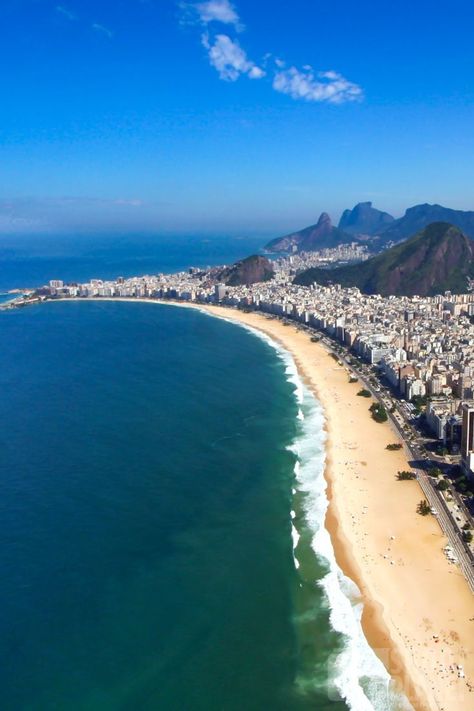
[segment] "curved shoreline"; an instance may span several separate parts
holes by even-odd
[[[442,552],[445,541],[434,518],[423,519],[415,514],[416,504],[423,495],[417,482],[395,482],[396,470],[410,467],[403,451],[388,453],[384,446],[397,437],[388,424],[380,425],[370,419],[365,398],[356,398],[357,386],[349,384],[346,370],[330,359],[324,346],[310,342],[309,335],[292,325],[285,327],[282,322],[257,313],[248,314],[229,308],[181,302],[103,297],[94,301],[123,301],[151,303],[195,309],[259,330],[291,353],[301,376],[323,407],[327,431],[327,462],[325,470],[329,503],[325,524],[332,541],[338,565],[360,588],[363,604],[362,624],[366,638],[396,682],[418,711],[471,711],[474,695],[456,673],[445,671],[456,659],[464,665],[467,681],[474,680],[474,607],[472,595],[463,576],[449,565]],[[434,642],[434,636],[440,637],[441,645]],[[384,507],[378,516],[377,507]],[[347,423],[345,417],[355,417]],[[435,589],[438,597],[430,595]]]

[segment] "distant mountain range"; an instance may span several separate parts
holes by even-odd
[[[421,230],[428,225],[435,222],[443,222],[448,223],[457,227],[469,238],[474,239],[474,212],[450,209],[439,205],[421,204],[407,209],[404,216],[391,223],[385,231],[381,233],[381,242],[385,244],[390,241],[397,242],[408,238]]]
[[[344,211],[339,222],[338,228],[346,233],[350,235],[365,235],[374,236],[382,233],[395,222],[395,218],[389,214],[378,210],[373,207],[371,202],[358,203],[352,210],[348,209]]]
[[[447,290],[457,293],[466,292],[468,285],[468,278],[474,278],[474,243],[456,226],[443,222],[436,222],[424,228],[413,237],[385,251],[373,258],[356,265],[327,270],[315,268],[304,271],[295,278],[294,284],[309,285],[315,282],[322,285],[337,283],[345,287],[356,286],[364,293],[387,295],[427,296],[439,294]]]
[[[295,249],[298,251],[316,251],[323,248],[330,247],[334,247],[346,243],[354,241],[354,238],[338,228],[333,226],[330,216],[326,213],[322,213],[317,223],[294,233],[273,240],[267,244],[265,249],[272,252],[287,252]]]
[[[323,212],[317,224],[273,240],[266,245],[266,249],[271,252],[306,251],[314,251],[325,248],[330,248],[356,241],[362,241],[375,250],[383,249],[388,245],[399,242],[408,238],[430,224],[436,222],[447,222],[459,228],[470,238],[474,240],[474,211],[455,210],[438,205],[422,204],[407,209],[403,217],[395,219],[389,214],[373,207],[371,202],[358,203],[352,210],[345,210],[340,219],[338,227],[334,227],[328,214]]]

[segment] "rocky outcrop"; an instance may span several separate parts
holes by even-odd
[[[272,280],[275,274],[271,261],[262,256],[256,255],[252,255],[238,262],[231,266],[217,272],[214,276],[215,280],[229,286],[247,285]]]
[[[325,248],[330,248],[353,241],[353,237],[333,226],[330,216],[324,212],[320,216],[317,224],[305,228],[299,231],[271,241],[266,246],[267,250],[273,252],[287,252],[295,249],[299,252],[304,251],[316,251]]]
[[[360,202],[353,209],[344,211],[339,222],[338,228],[343,231],[354,236],[359,235],[374,236],[379,235],[385,231],[394,221],[394,217],[373,207],[371,202]]]

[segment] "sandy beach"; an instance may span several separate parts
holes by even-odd
[[[322,345],[311,342],[309,335],[295,326],[257,314],[209,306],[204,309],[217,316],[223,316],[259,329],[283,345],[293,356],[301,374],[323,406],[328,434],[328,462],[326,470],[330,502],[326,523],[335,547],[337,560],[344,572],[358,584],[364,601],[363,627],[368,640],[393,676],[402,687],[417,710],[470,711],[474,708],[474,598],[459,569],[447,561],[443,551],[446,541],[434,516],[422,517],[416,513],[417,504],[424,496],[416,481],[397,481],[396,473],[409,467],[404,451],[386,451],[387,444],[398,440],[389,423],[377,424],[370,416],[368,409],[372,400],[356,396],[361,384],[350,383],[347,370],[335,362]],[[465,678],[459,678],[457,664],[464,666]]]
[[[397,481],[397,471],[410,469],[404,450],[388,451],[386,445],[400,440],[389,423],[379,424],[370,417],[369,406],[374,400],[357,396],[362,384],[349,382],[348,368],[337,364],[322,344],[312,342],[306,331],[261,314],[244,312],[229,308],[179,303],[179,307],[199,308],[215,316],[233,320],[264,332],[291,353],[304,380],[323,406],[327,431],[327,464],[325,473],[330,503],[326,521],[340,567],[359,587],[364,605],[362,621],[366,637],[397,683],[404,691],[417,711],[472,711],[474,707],[474,598],[460,570],[445,558],[443,549],[447,542],[434,516],[422,517],[416,513],[417,505],[424,495],[417,481]],[[459,678],[458,665],[462,665],[466,677]]]

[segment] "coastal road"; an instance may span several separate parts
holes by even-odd
[[[418,481],[422,489],[429,504],[437,513],[436,515],[441,528],[448,539],[451,547],[458,560],[458,564],[467,580],[473,593],[474,593],[474,556],[470,550],[466,547],[462,539],[461,534],[453,519],[441,492],[434,488],[428,475],[422,470],[416,470]]]
[[[462,539],[462,534],[441,492],[436,489],[431,479],[424,470],[414,466],[418,481],[429,504],[436,513],[437,520],[451,547],[458,561],[458,564],[468,583],[472,592],[474,593],[474,555]],[[416,462],[419,458],[402,427],[406,422],[404,417],[400,423],[394,415],[395,413],[388,412],[390,422],[395,428],[405,447],[407,453],[412,461]],[[352,361],[349,363],[344,355],[336,353],[339,359],[360,378],[363,384],[371,393],[374,398],[385,406],[383,396],[374,387]],[[332,353],[334,348],[328,338],[323,337],[321,340]]]
[[[446,536],[452,549],[458,560],[459,566],[474,594],[474,556],[471,551],[462,540],[462,535],[453,516],[449,510],[441,492],[436,489],[431,480],[424,470],[414,466],[417,479],[430,506],[437,512],[436,517],[443,532]],[[390,413],[388,413],[391,421],[402,440],[411,460],[416,462],[419,458],[408,440],[400,422]],[[369,389],[375,399],[380,400],[380,396],[376,393],[371,385],[361,376],[365,386]]]

